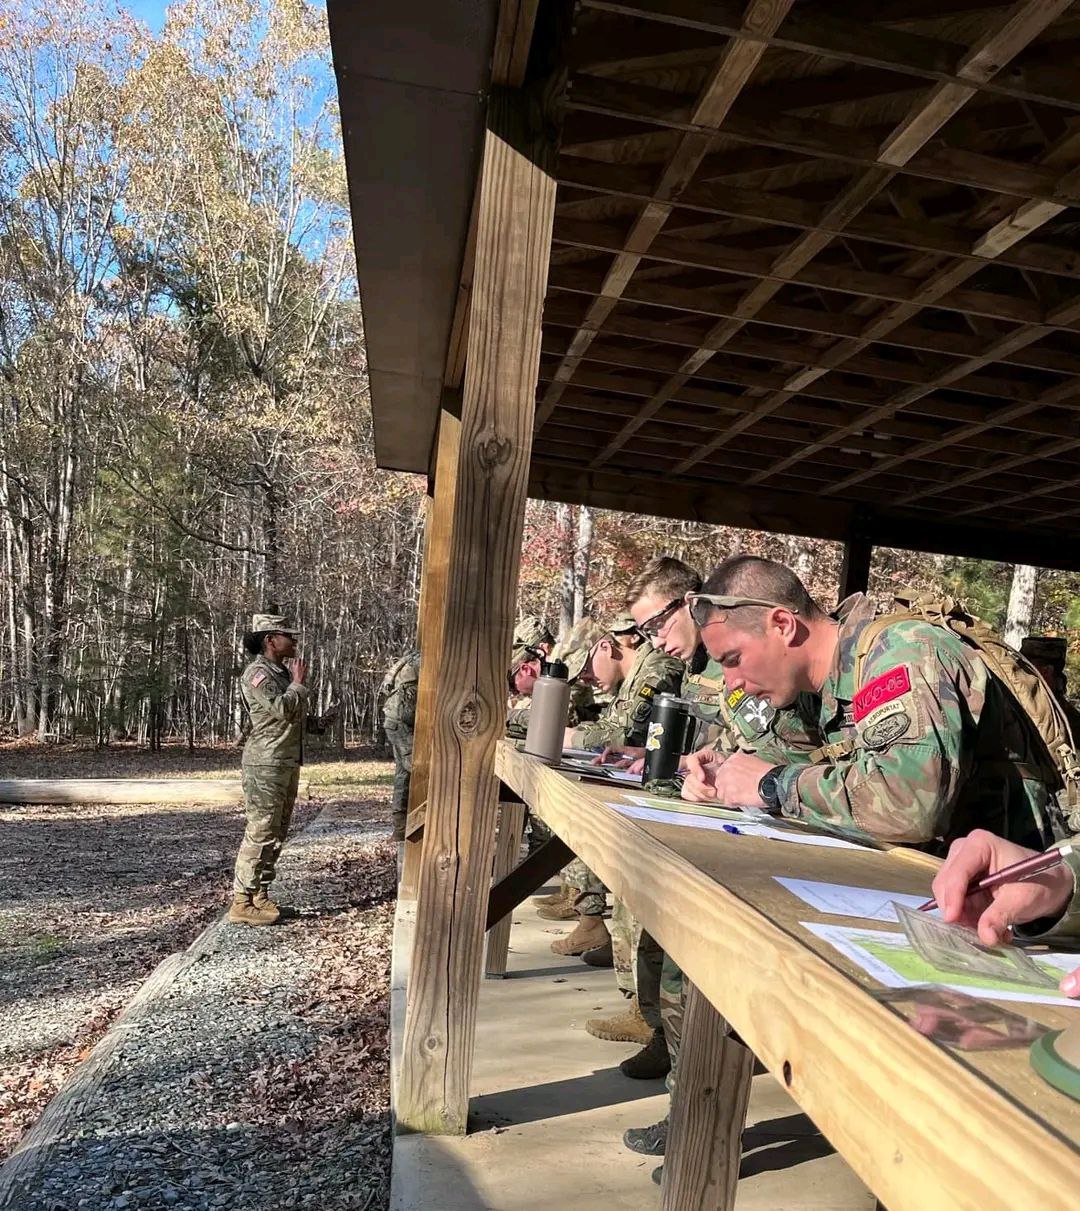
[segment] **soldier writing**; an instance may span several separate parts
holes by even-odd
[[[306,665],[296,654],[296,632],[282,615],[256,614],[252,620],[252,630],[243,637],[244,648],[254,657],[241,676],[241,693],[252,724],[242,755],[242,779],[247,823],[235,866],[233,900],[229,913],[230,921],[251,925],[270,925],[280,918],[280,909],[267,895],[288,829],[297,792],[308,691],[305,683]]]

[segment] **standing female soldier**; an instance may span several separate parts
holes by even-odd
[[[289,628],[285,616],[258,614],[253,617],[252,630],[244,636],[244,647],[255,656],[242,673],[241,692],[251,720],[251,729],[242,754],[242,777],[247,825],[235,866],[233,902],[229,914],[230,921],[254,925],[274,924],[281,913],[267,893],[289,825],[297,792],[308,691],[304,683],[307,668],[296,655],[296,631]]]

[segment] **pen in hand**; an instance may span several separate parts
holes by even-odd
[[[1067,845],[1019,861],[983,878],[968,888],[966,895],[970,896],[980,891],[988,891],[1007,883],[1024,881],[1060,864],[1066,856],[1072,852],[1072,847]],[[932,898],[919,906],[917,911],[930,911],[938,907],[936,899]]]

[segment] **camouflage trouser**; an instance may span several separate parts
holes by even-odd
[[[674,1093],[678,1058],[681,1041],[685,1008],[685,993],[683,973],[668,955],[663,954],[659,993],[661,1020],[671,1062],[671,1068],[665,1083],[669,1093]]]
[[[576,911],[582,915],[602,916],[606,909],[606,887],[581,859],[576,858],[565,869],[565,876],[567,883],[578,890],[579,894],[574,904]]]
[[[526,814],[529,824],[528,851],[530,855],[552,838],[553,834],[550,828],[537,816],[526,809]]]
[[[625,995],[636,994],[641,1013],[645,1021],[656,1030],[661,1028],[660,976],[662,952],[658,945],[632,915],[624,902],[616,898],[612,912],[611,929],[616,979],[620,989]]]
[[[636,991],[634,967],[634,958],[637,939],[640,935],[640,928],[623,901],[616,897],[613,902],[610,930],[612,941],[614,965],[618,987],[627,996],[633,995]]]
[[[294,765],[247,765],[242,767],[242,783],[245,801],[246,827],[235,865],[234,892],[253,892],[268,887],[274,877],[276,863],[288,831],[299,782],[299,767]]]
[[[392,809],[395,826],[404,825],[408,810],[409,790],[413,760],[414,728],[402,721],[389,719],[384,721],[384,731],[394,754],[395,766],[392,799]]]

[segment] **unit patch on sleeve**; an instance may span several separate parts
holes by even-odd
[[[911,718],[904,701],[894,700],[877,707],[860,721],[859,732],[863,742],[868,748],[879,749],[884,747],[905,734],[911,726]]]
[[[854,697],[852,704],[855,724],[861,724],[870,713],[883,705],[899,698],[911,690],[910,674],[906,665],[901,665],[890,670],[866,684]]]
[[[251,684],[253,688],[257,688],[263,684],[267,680],[268,676],[265,670],[260,670],[251,677]]]
[[[655,691],[653,686],[645,685],[639,691],[639,697],[646,699],[652,699]]]

